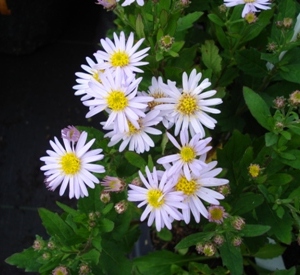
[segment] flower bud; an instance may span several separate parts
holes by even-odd
[[[119,177],[105,176],[102,182],[101,181],[101,185],[105,187],[104,191],[111,192],[120,192],[124,190],[125,186],[125,182],[118,178]]]
[[[233,246],[237,247],[241,245],[242,243],[242,238],[239,236],[235,236],[232,240],[232,242]]]
[[[216,245],[221,246],[224,242],[225,240],[223,236],[221,235],[216,235],[215,237],[214,235],[213,241]]]
[[[125,200],[123,200],[121,201],[116,204],[115,205],[114,207],[116,212],[119,214],[120,214],[124,213],[127,209],[128,205],[128,202]]]
[[[66,267],[64,266],[58,266],[60,267],[56,267],[52,272],[52,275],[69,275],[69,273]]]
[[[251,24],[256,22],[258,19],[258,18],[254,12],[250,12],[246,14],[245,17],[244,17],[247,22],[247,23]]]
[[[44,254],[43,252],[42,258],[46,261],[50,259],[51,258],[51,254],[49,252],[45,252]]]
[[[245,224],[245,223],[244,219],[238,216],[234,217],[234,218],[232,222],[232,226],[237,230],[242,230],[244,228]]]
[[[274,106],[277,109],[281,109],[285,108],[286,104],[286,100],[283,96],[279,96],[277,97],[273,100]]]
[[[277,48],[278,50],[278,45],[274,42],[269,42],[266,47],[267,51],[272,53],[276,52]]]
[[[79,269],[79,275],[86,275],[90,274],[90,270],[91,271],[88,265],[84,264],[82,264]]]
[[[226,185],[218,186],[217,188],[217,192],[221,193],[222,195],[227,196],[230,194],[230,187],[227,183]]]
[[[34,242],[32,246],[35,251],[41,251],[39,250],[43,249],[45,243],[42,239],[38,237]]]
[[[291,18],[284,18],[282,22],[283,27],[286,28],[291,28],[291,27],[293,23],[293,19]]]
[[[160,45],[162,49],[168,51],[170,49],[174,42],[174,37],[171,37],[170,35],[167,35],[163,36],[160,40]]]
[[[49,241],[47,245],[47,247],[51,250],[55,249],[56,247],[53,241]]]
[[[80,132],[76,127],[72,126],[69,126],[61,130],[61,135],[63,139],[66,139],[72,142],[76,142],[78,141],[80,136]]]
[[[203,247],[203,251],[202,253],[206,256],[210,257],[214,255],[215,255],[216,251],[216,248],[214,244],[209,242],[207,243],[205,243]]]
[[[300,91],[298,90],[294,91],[294,92],[290,94],[289,99],[290,104],[295,107],[298,107],[300,104]]]
[[[214,222],[218,224],[222,224],[224,218],[228,217],[228,215],[225,211],[224,207],[220,206],[217,206],[216,205],[208,207],[208,219],[210,222]]]
[[[111,198],[109,192],[103,191],[100,195],[100,199],[104,204],[105,202],[105,204],[109,202]]]

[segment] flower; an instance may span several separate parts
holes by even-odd
[[[296,107],[300,106],[300,91],[298,90],[295,91],[289,95],[289,100],[290,104],[294,107]]]
[[[224,0],[224,2],[225,6],[230,7],[237,6],[235,5],[245,4],[244,8],[242,12],[242,17],[244,18],[246,14],[255,12],[259,12],[258,8],[259,9],[264,10],[270,9],[270,4],[269,0]]]
[[[64,266],[58,266],[60,267],[56,267],[53,271],[52,269],[52,275],[67,275],[69,274],[68,269]]]
[[[176,88],[175,82],[168,80],[168,88],[164,91],[170,98],[165,98],[157,99],[158,102],[166,103],[155,107],[160,110],[168,110],[171,121],[175,121],[175,137],[179,134],[180,129],[185,130],[189,128],[192,136],[196,133],[201,133],[201,138],[205,136],[203,125],[210,129],[214,128],[217,121],[208,115],[206,112],[216,114],[221,112],[214,108],[209,107],[209,106],[221,104],[222,102],[221,98],[205,99],[216,94],[216,90],[212,90],[202,93],[202,91],[211,85],[207,78],[205,79],[198,85],[202,75],[201,73],[196,74],[196,69],[194,69],[189,76],[184,72],[182,77],[183,89]]]
[[[95,138],[86,143],[87,139],[87,132],[83,131],[76,145],[72,145],[68,139],[63,139],[64,148],[55,136],[54,141],[50,141],[50,144],[53,150],[47,150],[48,156],[40,157],[41,161],[45,162],[41,169],[46,177],[46,184],[49,189],[53,191],[61,184],[59,195],[62,196],[69,184],[69,198],[73,198],[74,196],[78,199],[80,197],[88,196],[88,192],[86,185],[91,188],[95,187],[94,183],[99,183],[99,180],[91,173],[101,173],[105,172],[103,165],[95,164],[90,163],[100,160],[104,157],[101,153],[102,149],[89,150],[95,141]]]
[[[76,127],[72,126],[69,126],[61,130],[61,134],[63,139],[66,139],[72,142],[76,142],[78,141],[80,136],[80,132]]]
[[[139,6],[143,6],[144,4],[144,0],[125,0],[122,4],[121,6],[127,6],[131,4],[136,1],[136,2]]]
[[[261,171],[261,169],[259,165],[257,164],[250,164],[250,166],[248,168],[249,174],[250,174],[252,178],[257,178],[259,175]]]
[[[224,218],[228,217],[228,213],[226,213],[224,207],[217,205],[213,205],[208,208],[208,219],[210,222],[214,222],[218,224],[222,224]]]
[[[148,134],[156,135],[160,135],[162,132],[159,130],[149,126],[157,125],[163,119],[158,115],[160,114],[159,110],[153,110],[146,114],[146,116],[138,120],[139,128],[137,128],[129,122],[128,123],[129,127],[129,131],[121,132],[112,131],[106,134],[105,137],[111,137],[111,141],[109,142],[108,146],[112,146],[116,144],[122,140],[119,150],[121,152],[129,145],[129,150],[134,151],[139,154],[150,150],[150,147],[154,147],[155,145],[153,141]],[[109,129],[104,127],[105,131]]]
[[[129,122],[138,129],[139,128],[138,119],[145,116],[144,110],[147,106],[147,102],[148,102],[154,99],[151,97],[141,96],[137,96],[137,88],[142,78],[135,79],[134,74],[130,77],[126,77],[116,69],[116,73],[112,75],[111,71],[106,71],[102,76],[102,83],[96,83],[94,82],[90,83],[91,93],[94,97],[93,99],[84,101],[83,104],[90,107],[90,111],[86,115],[87,118],[92,116],[104,110],[105,110],[110,114],[107,120],[104,124],[105,129],[111,125],[114,125],[118,131],[122,133],[129,130]]]
[[[89,88],[89,83],[92,81],[101,82],[100,78],[102,77],[100,75],[105,71],[98,68],[98,64],[100,64],[104,62],[103,60],[97,59],[95,64],[95,62],[91,59],[92,58],[86,57],[86,62],[87,61],[88,65],[81,65],[81,68],[87,73],[80,72],[76,72],[75,74],[78,78],[76,79],[77,85],[73,86],[73,89],[76,90],[75,95],[78,96],[82,96],[81,100],[86,100],[91,98],[91,96],[88,92]]]
[[[119,192],[124,190],[125,184],[122,180],[116,177],[106,176],[105,176],[103,180],[102,182],[101,180],[101,185],[105,187],[104,191],[107,192]]]
[[[203,200],[211,204],[215,205],[219,205],[219,199],[225,199],[223,195],[209,188],[212,187],[228,184],[228,179],[214,178],[223,170],[220,168],[214,168],[217,164],[216,160],[211,162],[207,164],[207,166],[202,168],[200,177],[193,177],[189,181],[182,173],[174,177],[173,177],[175,184],[175,190],[183,192],[186,196],[184,202],[187,204],[188,208],[182,210],[183,215],[183,219],[187,225],[190,221],[190,213],[192,212],[196,222],[199,223],[201,214],[206,218],[208,218],[208,211],[201,200]],[[206,154],[201,156],[202,160],[206,159]]]
[[[182,203],[184,198],[182,192],[174,191],[173,186],[161,172],[162,171],[157,171],[154,166],[152,174],[146,165],[146,178],[139,170],[139,175],[145,187],[136,186],[136,185],[129,184],[130,189],[128,192],[128,201],[137,202],[141,201],[138,205],[139,209],[140,208],[145,205],[147,206],[141,216],[141,221],[145,220],[148,215],[148,226],[152,225],[155,220],[156,231],[160,231],[165,225],[170,230],[172,226],[171,224],[173,220],[182,220],[182,214],[178,211],[178,207],[179,209],[186,208],[186,205]]]
[[[133,46],[134,39],[134,35],[132,31],[128,38],[127,43],[126,41],[124,32],[122,31],[120,34],[119,38],[115,32],[113,35],[114,39],[114,43],[108,38],[100,40],[101,44],[105,51],[99,50],[94,54],[97,59],[99,59],[106,61],[100,65],[99,64],[99,68],[104,69],[110,68],[114,70],[117,68],[119,68],[128,76],[135,72],[144,72],[137,66],[143,66],[149,63],[141,60],[149,54],[145,53],[150,49],[149,47],[142,50],[138,51],[137,50],[145,39],[141,39]]]
[[[118,0],[96,0],[98,1],[94,4],[102,5],[104,9],[111,10],[113,10],[117,5]]]
[[[191,180],[191,173],[195,174],[196,176],[200,176],[201,171],[203,167],[207,166],[204,160],[200,159],[197,159],[197,157],[206,153],[212,148],[206,145],[211,141],[211,137],[201,140],[201,134],[194,135],[192,139],[189,141],[187,131],[181,131],[180,136],[181,146],[172,135],[167,132],[168,137],[175,147],[179,149],[179,153],[174,154],[167,156],[162,157],[157,160],[157,163],[164,165],[164,164],[171,163],[173,164],[167,171],[168,176],[178,173],[182,168],[185,176],[188,180]]]

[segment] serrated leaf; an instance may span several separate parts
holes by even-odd
[[[246,103],[253,117],[256,119],[258,123],[266,129],[270,131],[271,131],[270,123],[269,123],[271,116],[271,114],[268,106],[264,100],[263,101],[262,97],[249,88],[248,87],[244,87],[243,92],[245,100]]]
[[[19,253],[16,253],[12,255],[6,259],[5,260],[6,263],[17,266],[19,268],[25,269],[25,271],[30,272],[38,272],[39,268],[40,268],[41,264],[36,261],[36,259],[38,256],[38,252],[36,251],[31,247],[27,249],[26,249]]]
[[[200,48],[202,56],[202,60],[206,67],[212,70],[215,74],[219,74],[221,71],[221,65],[222,59],[219,54],[219,50],[217,46],[215,44],[213,40],[206,40],[204,44]]]
[[[39,214],[42,220],[42,222],[48,234],[58,239],[61,244],[68,245],[73,245],[79,243],[83,241],[83,238],[75,234],[75,233],[71,227],[56,213],[54,213],[44,208],[40,208],[39,210]]]

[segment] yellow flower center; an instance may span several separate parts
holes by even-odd
[[[117,67],[123,67],[129,64],[130,60],[129,59],[129,55],[124,51],[119,51],[114,53],[113,53],[110,59],[112,66]]]
[[[122,91],[115,90],[111,92],[107,98],[107,103],[109,108],[114,111],[121,111],[125,109],[128,105],[128,100],[125,95]]]
[[[80,170],[81,166],[81,162],[79,158],[73,153],[67,153],[63,156],[62,156],[60,161],[61,167],[64,173],[68,175],[75,175]]]
[[[151,95],[154,99],[163,98],[165,97],[165,94],[158,89],[158,90],[151,94]],[[163,103],[157,102],[154,100],[150,102],[149,101],[148,105],[151,110],[154,109],[155,106],[162,104]]]
[[[100,78],[100,74],[104,72],[104,70],[94,70],[92,76],[97,82],[102,83]]]
[[[253,178],[256,178],[259,174],[261,169],[259,165],[257,164],[250,164],[249,169],[248,167],[249,173]]]
[[[258,0],[244,0],[244,3],[254,3]]]
[[[216,208],[218,207],[214,208],[213,208],[209,210],[210,216],[211,214],[211,219],[215,221],[219,221],[223,219],[223,216],[224,212],[222,208]]]
[[[182,147],[182,148],[180,152],[181,159],[185,162],[190,162],[195,159],[196,154],[193,148],[189,146],[186,146]]]
[[[195,113],[198,109],[197,100],[196,98],[189,94],[184,93],[179,100],[179,103],[177,107],[177,110],[181,113],[185,115],[191,115]]]
[[[195,194],[196,191],[198,190],[199,186],[194,180],[189,181],[184,177],[181,176],[177,183],[175,187],[176,191],[182,191],[184,194],[189,196]]]
[[[147,200],[150,206],[157,208],[161,207],[164,203],[163,194],[159,189],[152,189],[148,191],[147,196]]]
[[[128,121],[129,131],[128,135],[129,133],[129,135],[133,135],[139,132],[141,130],[136,128],[135,127],[130,121]]]

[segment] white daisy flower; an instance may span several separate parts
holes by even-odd
[[[88,196],[88,192],[86,185],[91,188],[95,188],[95,183],[99,183],[99,180],[91,173],[104,173],[105,169],[102,165],[90,163],[93,162],[98,161],[103,159],[102,149],[89,150],[92,145],[95,141],[95,138],[86,143],[87,139],[87,132],[82,131],[78,141],[74,147],[69,139],[63,139],[64,148],[55,136],[54,141],[50,141],[50,144],[53,150],[47,150],[48,156],[40,157],[41,161],[45,162],[41,169],[46,177],[46,184],[49,189],[53,191],[61,184],[59,195],[62,196],[69,185],[69,198],[73,198],[74,196],[78,199],[80,197]]]
[[[189,129],[192,136],[196,134],[200,133],[202,139],[205,135],[203,125],[210,129],[214,129],[215,125],[218,122],[206,113],[218,114],[220,111],[209,106],[221,104],[222,100],[219,98],[206,99],[216,94],[216,90],[211,90],[204,92],[202,91],[211,85],[211,84],[207,78],[205,79],[199,84],[202,74],[200,73],[197,74],[195,68],[191,73],[189,79],[187,74],[183,73],[182,79],[183,89],[176,88],[176,82],[168,81],[168,85],[169,89],[165,90],[165,93],[168,94],[169,98],[156,99],[158,101],[166,104],[157,105],[156,108],[160,110],[168,110],[170,116],[175,123],[175,137],[179,134],[180,130],[184,130]]]
[[[141,60],[149,54],[145,53],[150,49],[149,47],[142,50],[138,51],[137,50],[145,39],[141,39],[133,46],[134,40],[134,34],[131,32],[129,36],[127,41],[126,41],[124,32],[121,32],[119,38],[116,33],[113,34],[114,38],[114,44],[109,38],[103,39],[100,41],[105,51],[100,50],[95,53],[95,57],[105,61],[99,68],[104,69],[110,68],[114,70],[117,68],[119,68],[128,76],[136,72],[142,73],[143,72],[139,67],[149,63]]]
[[[194,217],[196,222],[199,223],[201,215],[208,219],[208,211],[201,200],[203,200],[213,205],[219,205],[219,199],[225,199],[223,195],[209,188],[212,187],[228,184],[228,179],[214,178],[223,170],[220,168],[215,168],[217,164],[217,160],[212,162],[208,163],[208,165],[201,170],[201,174],[199,177],[193,176],[190,181],[185,177],[186,176],[182,173],[174,177],[175,183],[175,190],[183,192],[186,196],[185,200],[184,202],[188,205],[188,209],[182,209],[183,219],[187,225],[190,221],[191,212]],[[204,155],[201,157],[204,162],[206,155]]]
[[[75,91],[76,89],[75,95],[78,96],[82,96],[81,100],[86,100],[91,98],[93,96],[89,95],[88,89],[89,91],[89,83],[92,81],[101,82],[101,74],[105,71],[101,69],[99,69],[98,64],[100,64],[104,62],[103,60],[97,59],[97,60],[96,64],[91,58],[87,57],[86,56],[86,60],[88,64],[88,65],[83,64],[81,67],[85,72],[76,72],[75,74],[78,78],[76,79],[77,85],[72,86]]]
[[[146,174],[147,178],[145,178],[139,170],[139,176],[145,186],[146,187],[142,187],[131,184],[128,184],[130,188],[128,192],[128,200],[133,202],[137,202],[141,201],[138,205],[139,209],[140,208],[146,205],[145,209],[141,216],[141,221],[143,221],[149,216],[147,225],[150,226],[155,222],[156,229],[159,231],[165,226],[169,229],[173,228],[171,224],[173,220],[182,220],[182,214],[178,210],[178,209],[186,208],[186,205],[182,203],[184,198],[182,192],[174,191],[173,189],[173,185],[166,181],[166,177],[163,176],[161,171],[156,171],[156,168],[154,167],[152,174],[147,166],[146,168]]]
[[[242,12],[242,17],[244,18],[246,14],[251,13],[259,12],[259,10],[267,10],[271,8],[269,5],[271,4],[269,0],[224,0],[224,5],[227,7],[232,7],[238,5],[244,4],[245,5]]]
[[[144,0],[125,0],[122,4],[121,6],[127,6],[133,3],[134,2],[136,2],[139,6],[143,6],[144,4]]]
[[[134,74],[126,78],[118,69],[113,75],[109,70],[102,74],[101,83],[90,82],[91,94],[94,98],[93,99],[84,101],[83,104],[90,107],[90,111],[86,115],[87,118],[105,110],[110,114],[104,125],[107,129],[110,125],[115,125],[119,130],[121,132],[129,131],[129,127],[128,120],[134,127],[139,128],[138,120],[146,115],[143,110],[147,107],[147,103],[154,99],[150,97],[137,96],[137,88],[142,78],[135,79]]]
[[[105,137],[110,137],[111,139],[108,146],[113,146],[122,140],[122,142],[119,148],[119,152],[122,152],[129,144],[129,150],[134,151],[139,154],[150,150],[150,147],[154,147],[155,145],[153,141],[148,134],[159,135],[163,132],[151,126],[159,124],[163,117],[159,116],[160,112],[159,110],[153,110],[146,114],[146,116],[138,120],[139,128],[134,127],[129,121],[129,131],[121,132],[117,131],[111,127],[112,131],[106,134]],[[107,128],[103,127],[104,130],[110,130]]]
[[[207,146],[212,139],[211,137],[201,140],[201,134],[197,134],[193,136],[191,140],[189,140],[188,133],[187,131],[181,131],[180,136],[181,146],[177,141],[171,134],[167,133],[168,138],[177,149],[179,149],[179,153],[174,154],[167,156],[162,157],[157,160],[157,163],[164,165],[169,164],[173,163],[171,167],[167,169],[167,175],[170,176],[178,173],[182,168],[186,178],[191,181],[192,173],[196,175],[196,176],[200,176],[201,170],[208,165],[205,162],[205,160],[199,159],[197,157],[207,153],[211,148],[211,146]]]

